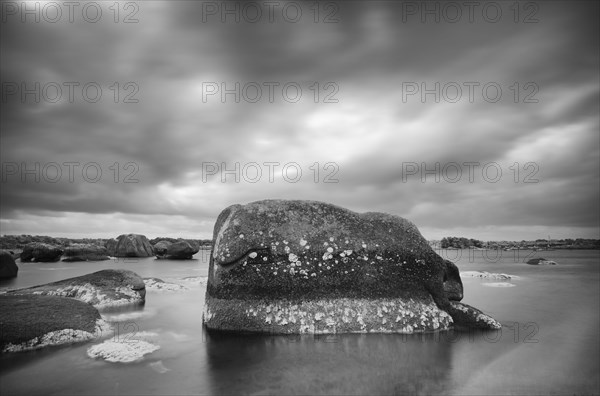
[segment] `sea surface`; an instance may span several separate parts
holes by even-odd
[[[504,325],[500,331],[449,331],[424,335],[366,334],[361,335],[299,336],[208,334],[202,328],[205,283],[185,281],[185,277],[207,277],[209,251],[199,251],[194,260],[176,261],[141,258],[79,263],[18,263],[20,269],[17,279],[0,282],[0,290],[32,286],[110,268],[130,269],[143,277],[154,277],[189,285],[189,291],[166,293],[147,291],[145,307],[109,314],[113,329],[102,340],[41,350],[0,355],[0,395],[102,395],[271,394],[424,394],[492,395],[509,394],[600,394],[600,252],[596,250],[506,251],[446,250],[439,253],[457,264],[461,271],[484,271],[515,275],[520,278],[506,280],[463,278],[465,293],[464,302],[489,313]],[[114,363],[88,357],[87,349],[110,338],[118,342],[133,342],[136,334],[149,334],[160,349],[133,363]],[[523,263],[533,257],[541,257],[558,262],[557,266],[534,266]]]

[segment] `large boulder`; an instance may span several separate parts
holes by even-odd
[[[233,205],[222,211],[214,226],[214,243],[209,265],[209,275],[203,320],[208,329],[284,333],[389,332],[409,333],[448,329],[452,324],[489,329],[500,328],[498,322],[474,308],[458,302],[463,294],[462,284],[457,267],[435,253],[414,225],[407,220],[393,215],[372,212],[360,214],[329,204],[311,201],[266,200],[243,205]]]
[[[161,241],[157,243],[154,247],[155,254],[157,255],[157,258],[178,259],[192,259],[192,256],[199,251],[199,245],[196,243],[193,244],[185,240],[179,240],[173,243],[165,241]]]
[[[107,249],[104,247],[91,244],[73,244],[73,245],[66,247],[62,261],[68,262],[83,261],[100,261],[109,259]]]
[[[114,250],[114,257],[149,257],[153,256],[153,248],[149,241],[144,235],[136,234],[124,234],[117,237],[117,243]]]
[[[0,295],[0,322],[2,326],[0,341],[0,352],[14,352],[23,350],[36,349],[47,346],[90,340],[100,336],[103,322],[98,311],[93,306],[77,300],[63,297],[31,294],[21,295],[9,293]]]
[[[25,245],[21,254],[20,258],[22,262],[28,262],[32,261],[41,262],[54,262],[58,261],[64,252],[62,248],[48,244],[36,242],[32,242]]]
[[[9,252],[4,250],[0,250],[0,279],[13,278],[17,276],[18,271],[18,267],[13,257]]]
[[[98,309],[128,305],[139,305],[144,303],[146,291],[144,282],[142,278],[134,272],[127,270],[118,270],[108,269],[81,276],[46,284],[23,289],[13,290],[9,294],[24,295],[32,294],[37,295],[49,295],[73,298],[92,305]]]

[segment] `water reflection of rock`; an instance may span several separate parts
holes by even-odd
[[[205,332],[211,393],[216,394],[385,394],[443,394],[450,386],[452,353],[454,332],[404,335],[396,334],[283,335],[257,335]]]

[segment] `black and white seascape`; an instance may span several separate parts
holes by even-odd
[[[1,1],[0,40],[0,395],[291,395],[587,395],[600,394],[600,31],[599,1],[84,1],[33,1]]]

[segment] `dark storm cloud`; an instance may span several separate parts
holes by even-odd
[[[97,183],[62,178],[56,183],[23,183],[17,175],[2,180],[2,233],[19,232],[34,224],[36,212],[55,219],[39,227],[66,233],[88,214],[110,231],[113,214],[124,213],[121,230],[158,219],[167,227],[174,227],[183,235],[210,234],[213,220],[226,205],[266,198],[314,199],[332,202],[359,211],[385,211],[409,217],[419,225],[439,229],[457,227],[514,226],[598,227],[599,106],[598,51],[598,4],[586,2],[539,2],[538,23],[514,23],[508,5],[500,23],[485,22],[478,13],[473,24],[464,18],[458,23],[421,23],[418,15],[407,17],[403,2],[339,2],[338,23],[313,23],[310,3],[301,3],[304,14],[298,23],[289,23],[276,11],[274,23],[220,22],[220,15],[204,16],[202,2],[140,2],[139,24],[114,23],[107,17],[99,23],[21,23],[12,19],[2,24],[2,83],[98,82],[104,95],[99,103],[89,103],[76,96],[74,103],[23,103],[17,94],[3,100],[0,123],[2,163],[98,163],[105,173]],[[203,83],[268,83],[298,82],[304,89],[303,101],[289,104],[278,97],[272,104],[263,97],[258,103],[221,103],[218,94],[203,104]],[[227,167],[268,161],[301,164],[304,178],[298,183],[285,182],[278,173],[276,182],[234,182],[220,183],[220,174],[203,181],[203,162],[222,163]],[[402,165],[411,162],[432,167],[457,162],[497,163],[505,172],[498,184],[480,180],[459,183],[420,181],[420,174],[405,176]],[[420,94],[403,98],[403,84],[466,83],[498,83],[503,89],[502,100],[491,104],[478,91],[474,101],[421,103]],[[309,87],[313,82],[337,84],[339,103],[313,103]],[[323,184],[324,168],[315,184],[312,163],[337,163],[339,183]],[[539,183],[523,184],[523,165],[529,162],[537,164]],[[135,82],[137,103],[123,103],[125,82]],[[535,82],[537,103],[523,103],[526,82]],[[122,183],[128,162],[136,165],[138,183]],[[509,167],[517,161],[522,171],[516,184]],[[113,83],[120,82],[119,103],[113,103]],[[513,100],[511,87],[519,81],[519,101]],[[121,168],[118,183],[110,166],[117,162]],[[160,216],[175,216],[171,222]]]

